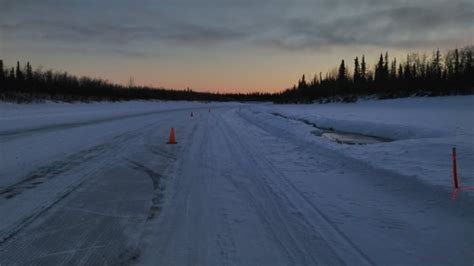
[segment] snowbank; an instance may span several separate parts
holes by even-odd
[[[267,113],[278,113],[293,119],[303,119],[315,124],[320,127],[392,139],[397,141],[386,143],[362,146],[354,146],[342,145],[319,139],[314,140],[350,156],[364,161],[374,166],[395,171],[408,176],[415,176],[431,184],[444,186],[449,189],[452,184],[451,175],[451,147],[457,147],[458,153],[458,167],[462,185],[474,185],[474,115],[474,96],[454,96],[452,97],[418,98],[411,98],[384,100],[370,100],[349,104],[342,103],[299,105],[268,105],[263,108]],[[292,121],[292,130],[302,130]],[[304,124],[308,132],[312,128]],[[274,119],[283,120],[273,115]]]

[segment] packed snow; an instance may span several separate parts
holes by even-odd
[[[456,146],[458,153],[458,169],[462,186],[474,186],[474,153],[474,96],[366,100],[350,104],[339,103],[298,105],[180,102],[54,103],[26,104],[0,103],[0,264],[114,264],[165,265],[394,265],[437,264],[471,265],[474,261],[474,191],[464,191],[452,201],[451,148]],[[365,145],[347,145],[322,136],[324,130],[356,138],[376,139]],[[178,145],[166,145],[170,128],[175,128]]]

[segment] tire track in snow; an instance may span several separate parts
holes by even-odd
[[[112,145],[109,143],[101,144],[74,154],[69,156],[63,160],[59,160],[47,165],[39,167],[22,178],[17,182],[4,188],[0,189],[0,196],[2,196],[6,199],[10,199],[20,194],[25,190],[32,189],[42,184],[48,180],[57,176],[85,162],[92,160],[101,155],[104,150],[108,149]]]
[[[175,252],[177,248],[170,250],[178,232],[176,228],[185,225],[188,220],[186,214],[188,211],[186,203],[191,192],[191,184],[194,179],[175,178],[180,175],[180,172],[183,168],[183,164],[190,161],[192,157],[185,151],[196,150],[189,148],[195,145],[202,145],[202,143],[195,143],[200,140],[200,136],[196,141],[195,133],[200,132],[198,121],[199,117],[197,114],[190,123],[183,124],[181,120],[168,123],[174,126],[178,141],[178,145],[168,145],[164,139],[158,140],[159,144],[150,144],[146,149],[151,153],[160,157],[165,157],[165,160],[170,162],[161,172],[163,179],[163,186],[166,186],[163,196],[162,208],[158,216],[154,219],[147,220],[140,238],[140,243],[136,246],[140,251],[140,255],[133,263],[156,265],[159,261],[164,265],[175,265],[176,262],[172,263],[169,261],[176,258],[163,256]],[[155,143],[157,139],[150,139],[147,135],[146,140],[147,143]],[[193,264],[191,260],[187,264]],[[156,168],[151,168],[156,172]]]
[[[264,172],[258,167],[254,167],[250,173],[245,167],[249,167],[249,163],[241,158],[252,158],[249,162],[255,162],[255,158],[250,157],[245,149],[243,154],[236,151],[241,151],[244,146],[235,144],[235,140],[240,143],[235,137],[230,137],[226,129],[219,123],[219,130],[228,145],[229,149],[239,163],[241,169],[246,172],[246,176],[253,178],[248,178],[253,184],[252,188],[257,188],[258,194],[253,193],[247,184],[243,186],[236,180],[230,176],[228,177],[235,187],[248,198],[248,202],[252,204],[259,217],[274,240],[285,254],[290,264],[311,264],[309,265],[319,264],[317,260],[307,251],[305,247],[297,237],[291,227],[288,221],[288,214],[283,212],[280,207],[277,197],[271,189],[260,181],[261,176],[255,176],[256,172],[260,173]],[[220,118],[220,122],[224,119]],[[309,258],[310,262],[306,262]],[[252,166],[258,166],[254,164]]]
[[[42,215],[53,207],[58,203],[67,197],[84,183],[85,180],[82,181],[66,190],[58,197],[53,200],[55,201],[50,202],[48,205],[38,208],[36,212],[23,218],[23,219],[17,222],[13,228],[9,228],[8,231],[4,232],[0,236],[0,247],[11,239],[23,229],[28,225],[32,223]]]
[[[267,169],[272,173],[268,176],[274,176],[279,177],[280,182],[285,186],[285,190],[281,190],[281,194],[286,198],[288,203],[295,209],[300,209],[301,218],[305,220],[305,223],[326,240],[326,242],[340,259],[340,262],[347,263],[352,263],[356,261],[365,264],[373,265],[374,263],[363,251],[358,248],[356,244],[351,241],[349,237],[332,222],[315,204],[280,172],[275,167],[263,154],[256,155],[248,146],[248,144],[242,141],[240,135],[233,133],[237,131],[236,129],[227,131],[233,136],[228,138],[238,142],[238,146],[243,148],[248,157],[255,162],[257,167],[264,173],[263,169]],[[317,224],[307,217],[301,207],[296,206],[305,206],[303,205],[309,206],[313,213],[312,216],[318,220],[318,224]],[[223,119],[221,119],[227,128],[233,128]],[[262,182],[259,178],[252,180]],[[294,198],[292,199],[288,198],[290,194]],[[344,251],[341,252],[341,246]],[[276,193],[274,196],[279,197]],[[258,165],[260,161],[262,165]],[[291,191],[294,193],[289,193]]]
[[[214,238],[214,240],[218,250],[218,255],[220,258],[219,265],[237,265],[242,264],[235,238],[235,233],[231,218],[232,212],[227,205],[223,206],[219,206],[216,212],[217,214],[218,225],[219,229],[217,229]],[[199,148],[203,152],[202,157],[203,167],[207,169],[210,173],[208,174],[213,177],[208,179],[213,184],[207,185],[219,188],[222,181],[220,177],[228,175],[223,171],[219,171],[218,166],[208,162],[216,161],[213,157],[218,155],[223,151],[223,147],[219,145],[219,141],[216,140],[215,136],[208,132],[213,129],[208,129],[204,134],[202,146]],[[209,114],[206,124],[207,128],[213,123],[216,117],[214,114]]]
[[[151,179],[153,186],[153,191],[152,204],[148,213],[148,220],[154,219],[155,217],[160,211],[162,207],[163,198],[163,194],[164,188],[162,184],[162,175],[159,173],[136,161],[128,160],[132,164],[132,168],[138,171],[145,172]]]
[[[130,140],[142,137],[147,128],[154,125],[147,125],[138,129],[114,136],[111,142],[97,145],[91,148],[74,154],[70,156],[65,160],[41,167],[28,175],[22,180],[0,191],[0,196],[4,196],[6,201],[13,198],[26,190],[32,189],[43,184],[48,180],[59,177],[64,173],[78,166],[88,162],[101,155],[106,159],[102,161],[101,168],[115,161],[115,156],[128,148],[132,144]],[[0,231],[0,246],[5,244],[22,230],[60,202],[66,198],[84,184],[88,177],[100,169],[94,168],[83,174],[84,177],[73,183],[57,194],[53,199],[46,202],[37,207],[33,213],[23,217],[14,224]],[[85,155],[91,155],[85,160],[80,160]],[[39,180],[41,178],[41,182],[33,186],[32,185]]]
[[[78,152],[68,156],[64,159],[55,161],[49,164],[39,167],[23,177],[19,178],[19,181],[4,188],[0,188],[0,196],[2,196],[6,199],[10,199],[20,194],[25,190],[32,189],[42,184],[48,180],[57,177],[73,168],[102,156],[103,158],[108,157],[106,153],[114,154],[109,150],[118,144],[126,141],[137,134],[138,131],[128,132],[114,136],[111,142],[103,143],[99,144],[87,149]]]

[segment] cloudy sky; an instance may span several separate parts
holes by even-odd
[[[370,64],[375,63],[377,55],[388,50],[393,57],[414,51],[431,53],[436,47],[442,50],[474,44],[474,1],[446,0],[238,0],[70,0],[0,0],[0,56],[8,65],[12,65],[18,60],[32,62],[33,66],[63,70],[76,74],[104,78],[117,83],[127,83],[131,75],[137,84],[214,91],[279,91],[292,85],[301,74],[313,75],[321,71],[325,72],[338,65],[341,59],[352,61],[355,56],[365,54]]]

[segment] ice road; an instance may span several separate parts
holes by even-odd
[[[403,101],[351,105],[347,108],[368,108],[372,116],[377,107],[383,123],[368,116],[354,117],[360,110],[348,116],[331,110],[333,104],[304,111],[298,106],[278,107],[268,104],[218,104],[155,102],[84,104],[40,104],[19,108],[15,105],[3,104],[0,132],[0,264],[44,264],[233,265],[417,265],[470,265],[474,264],[474,194],[465,192],[455,201],[450,200],[450,146],[458,145],[461,175],[472,177],[473,142],[472,109],[453,111],[438,102],[472,102],[473,97],[448,99],[431,104],[439,113],[456,112],[458,119],[449,132],[440,132],[429,128],[445,128],[423,118],[434,114],[421,105],[413,109],[419,122],[395,121],[391,107],[403,105]],[[297,118],[313,119],[314,123],[353,132],[389,138],[394,141],[360,146],[340,144],[311,134],[312,128]],[[177,145],[166,145],[171,127],[176,131]]]

